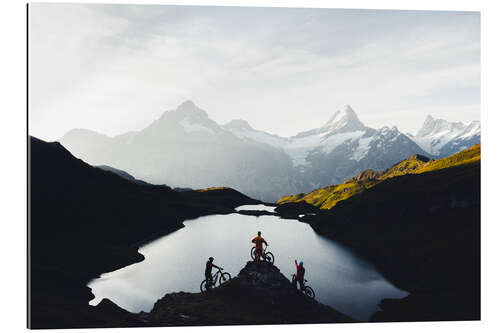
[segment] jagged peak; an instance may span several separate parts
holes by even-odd
[[[348,124],[350,122],[356,122],[362,125],[362,124],[359,120],[356,113],[354,111],[350,105],[345,105],[341,110],[337,110],[333,115],[327,122],[323,127],[333,127],[344,126]]]
[[[350,105],[345,105],[341,110],[337,110],[333,115],[324,125],[319,128],[314,129],[302,132],[300,132],[292,138],[298,138],[305,137],[313,135],[328,133],[328,135],[333,135],[341,133],[360,131],[367,130],[367,127],[358,119],[357,115],[351,107]]]
[[[190,100],[187,100],[181,104],[177,107],[176,111],[184,113],[190,115],[196,115],[206,117],[208,117],[208,114],[203,110],[198,107],[195,103]]]
[[[364,124],[360,121],[357,115],[350,105],[345,105],[341,110],[337,110],[329,120],[320,128],[324,131],[326,130],[328,131],[343,132],[360,130],[364,130],[365,128]]]
[[[153,124],[161,124],[167,122],[172,122],[170,121],[178,122],[186,119],[190,122],[204,122],[209,119],[207,112],[203,110],[196,105],[191,100],[187,100],[182,103],[174,110],[164,112],[160,119]]]
[[[431,135],[444,131],[458,131],[464,129],[464,124],[461,122],[451,122],[444,119],[435,118],[430,115],[427,115],[422,126],[415,136],[420,137]]]

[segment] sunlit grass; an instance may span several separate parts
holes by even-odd
[[[355,177],[341,184],[326,187],[318,189],[306,194],[302,193],[294,195],[288,195],[281,198],[276,202],[280,204],[303,201],[326,210],[333,208],[339,202],[361,193],[374,186],[390,178],[411,174],[419,174],[427,172],[432,172],[444,169],[480,162],[480,144],[448,157],[437,160],[432,160],[422,156],[414,155],[396,164],[390,168],[379,174],[370,171],[370,175],[373,175],[373,179],[363,179],[357,180]]]

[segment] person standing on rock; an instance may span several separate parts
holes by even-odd
[[[206,263],[205,274],[205,278],[207,282],[209,282],[210,287],[212,284],[212,268],[214,267],[222,270],[222,268],[217,266],[218,265],[213,264],[214,258],[212,257],[210,257],[208,261]]]
[[[258,235],[254,238],[253,238],[251,242],[255,244],[255,249],[256,247],[255,254],[255,261],[256,259],[257,263],[260,263],[260,259],[262,255],[263,251],[263,245],[264,243],[267,247],[269,245],[263,237],[261,237],[261,233],[262,232],[258,231]]]
[[[296,289],[297,287],[297,282],[299,282],[300,288],[301,290],[304,289],[304,283],[305,269],[302,261],[298,264],[297,265],[297,260],[295,260],[296,270],[296,274],[292,282],[294,285]]]

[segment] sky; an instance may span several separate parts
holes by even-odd
[[[364,124],[371,127],[396,126],[403,132],[417,133],[427,115],[452,121],[467,122],[480,119],[480,12],[419,11],[186,6],[151,5],[112,5],[36,3],[30,4],[29,69],[29,133],[45,140],[58,140],[72,128],[85,128],[111,136],[142,129],[186,100],[191,100],[221,125],[235,119],[246,119],[254,128],[283,136],[292,136],[302,131],[322,126],[336,111],[349,103]]]

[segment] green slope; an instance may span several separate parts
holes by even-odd
[[[339,202],[346,199],[363,192],[372,187],[391,178],[411,174],[419,174],[474,163],[479,163],[480,159],[480,144],[448,157],[437,160],[432,160],[424,156],[418,155],[413,155],[382,172],[378,172],[370,169],[363,172],[341,184],[326,187],[318,189],[306,194],[302,193],[293,195],[284,196],[277,201],[278,204],[282,204],[294,202],[305,202],[326,210],[331,209]]]

